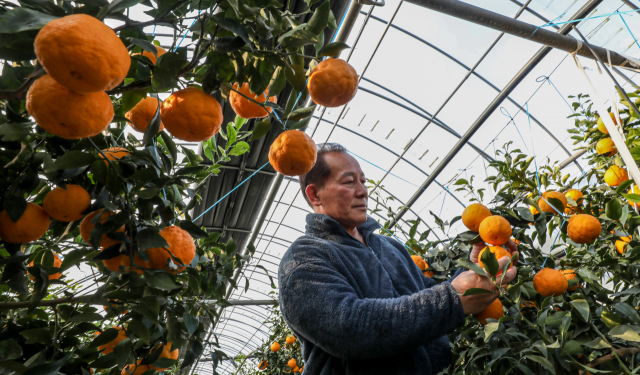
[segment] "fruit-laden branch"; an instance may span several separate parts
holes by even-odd
[[[67,297],[55,299],[48,300],[44,300],[40,301],[37,306],[57,306],[58,304],[71,303],[88,303],[98,305],[103,305],[103,303],[98,301],[94,301],[97,296],[95,293],[90,295],[86,295],[73,297]],[[0,303],[0,310],[15,309],[25,308],[29,306],[30,301],[25,301],[21,302],[10,302]]]
[[[0,100],[23,100],[26,96],[27,91],[30,87],[37,79],[46,74],[46,72],[42,66],[38,62],[33,72],[28,78],[18,89],[14,90],[0,90]]]
[[[601,357],[586,365],[587,367],[594,368],[598,365],[605,362],[616,359],[616,355],[621,356],[640,353],[640,348],[621,348],[619,349],[613,349],[611,354],[606,355]],[[580,375],[585,375],[587,372],[583,370],[580,370]]]

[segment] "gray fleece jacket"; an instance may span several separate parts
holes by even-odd
[[[285,320],[301,343],[305,375],[344,375],[436,374],[451,363],[451,352],[447,334],[464,324],[464,310],[453,286],[448,281],[437,285],[419,270],[402,244],[391,238],[372,233],[381,226],[371,217],[358,228],[368,246],[364,245],[349,234],[337,221],[324,214],[308,214],[307,219],[306,234],[295,241],[282,258],[279,269],[280,308]]]

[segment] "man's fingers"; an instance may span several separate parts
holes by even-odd
[[[504,278],[502,278],[502,282],[503,286],[506,284],[510,283],[516,277],[517,273],[516,269],[515,267],[511,268],[511,266],[506,272],[504,276]],[[501,274],[500,278],[502,276]]]
[[[503,269],[504,265],[510,261],[510,258],[509,258],[505,256],[499,259],[498,260],[499,268],[502,269]]]

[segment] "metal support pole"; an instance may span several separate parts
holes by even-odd
[[[425,190],[430,186],[449,163],[491,115],[502,103],[518,85],[542,60],[550,52],[552,48],[544,45],[512,79],[485,110],[436,167],[422,185],[406,203],[406,204],[390,222],[389,228],[393,228],[407,211],[420,197]],[[583,6],[571,19],[582,18],[593,10],[603,0],[592,0]],[[570,33],[571,28],[569,25],[565,25],[557,32],[562,35]],[[445,0],[433,0],[436,2]],[[511,18],[505,17],[512,21]],[[467,5],[461,2],[461,4]]]
[[[275,300],[266,299],[268,300],[228,300],[229,306],[251,306],[272,305],[277,305],[279,301]],[[216,304],[218,300],[205,300],[201,302],[209,304]],[[220,307],[223,308],[225,307]]]
[[[581,156],[587,152],[587,149],[584,149],[577,152],[570,157],[566,159],[560,163],[559,168],[561,170],[576,160]]]
[[[457,0],[405,0],[411,3],[442,13],[503,32],[534,42],[539,43],[571,53],[577,50],[579,45],[578,40],[563,33],[555,33],[546,29],[507,17]],[[629,68],[640,68],[631,62],[629,58],[610,50],[612,65]],[[583,45],[577,52],[578,55],[593,59],[594,58],[588,47]],[[594,47],[596,54],[603,59],[607,58],[606,48]],[[586,18],[587,13],[578,18]],[[567,23],[561,29],[565,29]]]

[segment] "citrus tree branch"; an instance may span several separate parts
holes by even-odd
[[[616,359],[616,355],[621,356],[640,353],[640,348],[620,348],[618,349],[613,349],[611,353],[607,355],[600,357],[586,365],[587,367],[594,368],[598,365],[605,362]],[[580,374],[582,375],[586,374],[585,370],[580,370]]]
[[[153,20],[137,23],[131,23],[125,22],[125,24],[120,26],[112,29],[116,32],[127,29],[134,28],[138,28],[165,22],[167,23],[171,23],[175,21],[179,21],[181,19],[165,19],[169,14],[187,1],[188,0],[183,0],[176,2],[172,7],[159,17]]]
[[[44,300],[40,301],[37,306],[57,306],[58,304],[73,303],[86,303],[100,305],[104,303],[92,301],[97,297],[97,294],[90,294],[92,295],[87,295],[72,297],[67,297],[48,300]],[[0,310],[10,310],[23,308],[27,308],[31,301],[23,301],[21,302],[8,302],[0,303]]]
[[[18,89],[14,90],[0,90],[0,100],[21,100],[25,99],[27,91],[30,87],[37,79],[46,74],[46,72],[42,66],[38,63],[32,72],[27,79]]]

